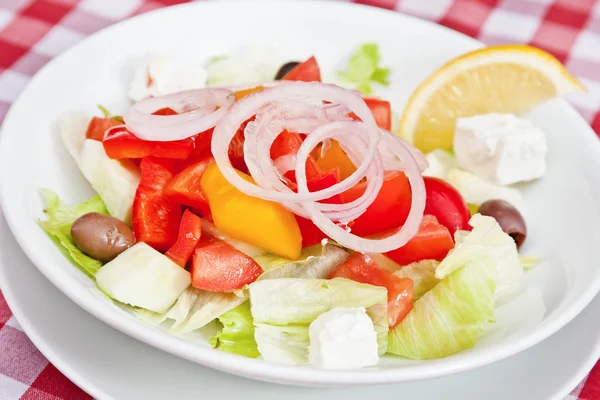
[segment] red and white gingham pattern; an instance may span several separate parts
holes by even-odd
[[[434,21],[479,39],[489,44],[506,43],[529,43],[551,52],[563,62],[589,89],[588,93],[572,97],[571,101],[600,136],[600,0],[354,0],[355,2],[399,11]],[[0,0],[0,123],[11,104],[32,76],[50,59],[94,32],[124,18],[154,9],[187,1],[176,0]],[[30,399],[75,400],[91,398],[69,381],[41,355],[23,332],[0,293],[0,400]],[[600,400],[600,362],[584,382],[579,385],[566,400]]]

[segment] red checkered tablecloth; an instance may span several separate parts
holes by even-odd
[[[529,43],[553,53],[588,87],[589,92],[569,99],[600,136],[600,0],[355,0],[355,2],[399,11],[434,21],[479,39],[489,44],[506,43]],[[119,20],[147,11],[186,1],[177,0],[0,0],[0,123],[11,104],[33,75],[50,59],[87,36]],[[11,313],[0,292],[0,400],[33,399],[73,400],[90,398],[49,363],[28,339]],[[573,392],[567,400],[600,400],[600,363]]]

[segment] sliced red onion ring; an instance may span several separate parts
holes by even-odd
[[[359,237],[333,222],[317,209],[315,203],[306,202],[301,205],[308,212],[313,222],[328,236],[342,245],[353,250],[368,253],[384,253],[404,246],[418,231],[425,207],[425,185],[419,167],[411,152],[397,136],[385,134],[382,139],[396,155],[400,157],[406,165],[405,172],[411,185],[412,199],[410,212],[403,226],[390,236],[384,238],[370,239]],[[306,193],[308,189],[305,184],[298,183],[298,194]]]
[[[425,204],[425,190],[418,159],[423,156],[398,138],[378,128],[370,111],[363,99],[345,89],[332,85],[318,83],[290,82],[251,94],[234,104],[216,125],[211,145],[212,153],[221,172],[227,180],[239,190],[249,195],[271,201],[277,201],[298,215],[311,218],[322,231],[342,245],[354,250],[368,252],[386,252],[402,246],[418,231]],[[390,165],[405,172],[412,187],[412,204],[407,220],[402,228],[389,237],[378,239],[366,239],[357,236],[335,222],[346,223],[362,215],[377,197],[383,183],[384,171]],[[309,192],[305,166],[313,149],[320,143],[327,143],[334,138],[357,168],[347,179],[326,189]],[[248,123],[245,128],[244,157],[248,169],[256,184],[242,179],[232,166],[228,156],[229,144],[240,126],[254,115],[254,120]],[[296,155],[283,156],[274,161],[269,157],[271,145],[283,130],[307,134]],[[366,177],[366,191],[356,200],[343,204],[326,204],[319,201],[341,193],[352,187]],[[283,175],[290,170],[295,170],[298,192],[292,191],[284,182]],[[352,121],[348,115],[353,112],[362,121]]]
[[[194,136],[211,128],[226,114],[229,108],[235,102],[235,95],[228,89],[212,89],[208,88],[180,92],[163,96],[159,96],[145,99],[133,105],[123,117],[128,130],[140,139],[151,141],[172,141],[179,140]],[[163,116],[151,114],[157,110],[165,107],[169,107],[181,113],[176,115]]]
[[[296,166],[296,154],[288,154],[279,157],[275,159],[273,163],[281,180],[284,176],[287,172],[294,170]]]
[[[293,82],[250,94],[234,104],[216,126],[212,140],[211,149],[216,162],[221,172],[228,181],[239,190],[249,195],[272,201],[297,203],[303,201],[319,201],[340,193],[355,185],[363,177],[356,173],[344,181],[329,188],[307,194],[301,198],[291,190],[287,192],[280,192],[268,189],[256,185],[241,178],[233,168],[228,156],[229,144],[241,124],[256,114],[266,105],[285,99],[302,99],[309,102],[318,102],[327,101],[340,104],[345,106],[359,116],[370,129],[378,130],[374,118],[362,98],[349,94],[347,90],[334,85],[311,82]],[[249,170],[257,163],[254,159],[260,157],[253,148],[248,145],[248,152],[244,157]],[[376,142],[369,152],[374,154],[378,148]],[[367,166],[361,172],[363,176]],[[267,153],[260,153],[263,157]]]
[[[387,170],[404,170],[404,164],[398,161],[398,157],[391,152],[388,146],[384,142],[380,142],[379,150]],[[421,171],[425,171],[429,167],[429,163],[426,158],[424,154],[419,151],[416,147],[390,132],[382,128],[382,131],[393,137],[397,138],[405,148],[406,147],[410,152],[417,163]]]

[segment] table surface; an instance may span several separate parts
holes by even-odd
[[[600,0],[355,0],[353,2],[395,10],[433,21],[479,39],[488,44],[513,43],[529,43],[552,53],[587,86],[588,92],[568,99],[600,136]],[[13,102],[32,76],[48,61],[92,33],[122,19],[155,9],[184,2],[182,0],[0,0],[0,123]],[[29,340],[12,315],[0,291],[0,396],[1,400],[34,399],[70,400],[89,399],[88,395],[67,379],[43,356]],[[599,363],[566,400],[600,400],[600,367]]]

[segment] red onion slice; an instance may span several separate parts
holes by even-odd
[[[123,117],[128,130],[137,137],[144,140],[165,142],[179,140],[194,136],[211,128],[226,114],[229,108],[235,102],[235,95],[228,89],[198,89],[145,99],[133,105]],[[165,107],[169,107],[181,113],[176,115],[152,115],[153,112]]]
[[[340,193],[348,189],[363,178],[357,174],[330,188],[306,194],[301,198],[291,190],[287,192],[280,192],[264,188],[257,180],[258,186],[241,178],[233,168],[227,153],[230,142],[242,123],[256,114],[266,105],[286,99],[300,99],[313,103],[327,101],[340,104],[345,106],[359,116],[370,129],[378,130],[373,116],[363,100],[344,89],[334,85],[310,82],[290,82],[289,84],[281,85],[250,94],[234,104],[216,126],[213,135],[211,149],[216,162],[221,172],[228,181],[239,190],[249,195],[271,201],[296,203],[304,201],[319,201]],[[252,147],[248,145],[248,152],[245,156],[247,165],[249,169],[258,162],[254,159],[260,154],[264,157],[267,153],[256,153]],[[376,143],[371,152],[376,153]],[[251,175],[255,178],[251,170]]]
[[[315,225],[333,240],[348,248],[365,253],[384,253],[404,246],[418,231],[425,207],[425,187],[419,166],[410,151],[399,138],[385,133],[381,138],[389,147],[393,153],[399,156],[406,165],[405,172],[411,185],[412,197],[411,209],[404,225],[393,234],[385,238],[371,239],[364,238],[354,235],[348,230],[336,224],[319,211],[315,204],[307,201],[301,205],[307,211]],[[306,193],[309,189],[304,185],[298,184],[298,193]]]
[[[421,171],[423,155],[400,139],[377,127],[374,119],[364,100],[353,93],[337,86],[318,83],[290,82],[250,94],[234,104],[217,124],[214,131],[211,146],[212,153],[221,172],[228,181],[242,192],[255,197],[278,202],[298,215],[310,218],[326,234],[343,246],[357,251],[372,252],[386,252],[402,246],[418,231],[425,204],[425,191]],[[403,227],[387,238],[367,239],[356,236],[338,223],[344,224],[361,216],[377,197],[384,180],[384,169],[400,169],[406,173],[412,190],[411,210]],[[309,192],[305,165],[315,147],[321,142],[326,147],[331,139],[335,139],[357,168],[347,179],[326,189]],[[256,184],[242,179],[231,165],[228,154],[229,145],[240,126],[251,117],[255,117],[245,127],[244,160]],[[283,130],[307,134],[296,155],[283,156],[274,161],[270,157],[270,147]],[[341,204],[326,204],[319,201],[341,193],[349,189],[366,177],[366,188],[363,194],[352,202]],[[284,182],[283,175],[290,170],[295,170],[298,192],[292,191]],[[348,118],[350,113],[356,114],[362,121],[355,121]]]

